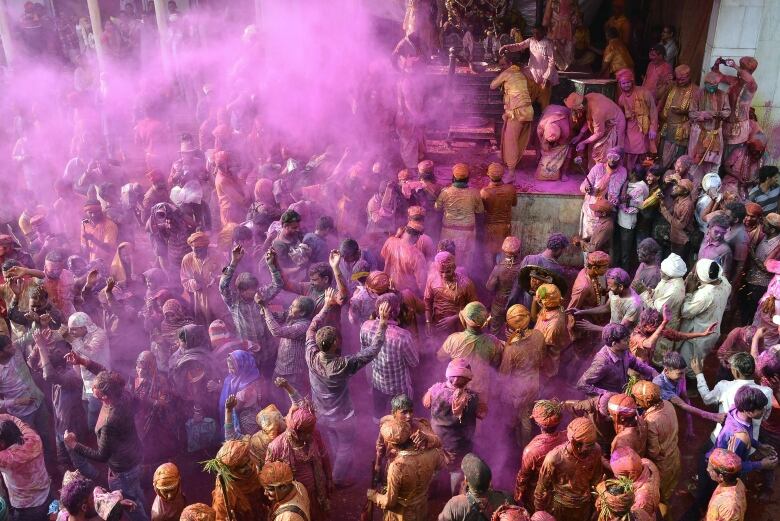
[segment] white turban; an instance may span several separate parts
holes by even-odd
[[[721,179],[718,174],[713,172],[714,173],[709,173],[704,176],[701,183],[702,190],[706,192],[712,189],[719,190],[722,184]]]
[[[663,260],[660,267],[662,273],[671,278],[680,278],[684,276],[687,270],[687,267],[683,259],[678,255],[672,252],[668,257]]]
[[[697,275],[702,282],[707,283],[711,283],[719,279],[722,272],[721,266],[716,262],[710,259],[701,259],[697,261],[695,268]],[[717,266],[716,275],[714,278],[710,276],[710,270],[713,265]]]
[[[86,313],[82,312],[74,312],[68,319],[68,327],[87,327],[93,324],[92,320],[90,318]]]

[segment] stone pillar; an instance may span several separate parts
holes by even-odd
[[[708,72],[717,57],[734,58],[736,62],[741,56],[755,56],[758,47],[765,8],[765,4],[777,3],[770,0],[714,0],[707,36],[702,67],[702,76]]]
[[[15,49],[8,21],[8,15],[7,11],[6,0],[0,0],[0,40],[5,56],[5,61],[10,67],[13,62]]]
[[[258,30],[259,31],[261,25],[262,13],[262,0],[254,0],[255,12],[255,23]]]
[[[102,26],[102,22],[99,4],[99,0],[87,0],[91,24],[93,33],[98,64],[99,69],[101,73],[105,71],[105,57],[102,39],[103,31]]]
[[[168,27],[168,17],[167,0],[154,0],[155,12],[159,35],[161,56],[161,61],[165,73],[169,75],[171,71],[170,42]]]

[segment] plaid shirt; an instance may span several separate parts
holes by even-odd
[[[349,378],[375,358],[384,344],[386,327],[378,327],[370,345],[363,347],[357,354],[345,356],[321,352],[318,347],[315,338],[317,330],[324,325],[329,309],[324,307],[313,319],[306,333],[306,358],[309,369],[309,376],[312,392],[312,398],[318,418],[330,422],[335,422],[347,419],[355,413],[349,390]]]
[[[419,365],[419,352],[414,346],[411,333],[391,321],[385,334],[385,345],[372,363],[371,383],[373,387],[386,395],[393,396],[404,393],[412,398],[412,390],[410,369]],[[361,348],[365,349],[370,346],[379,328],[379,320],[369,320],[363,323],[360,333]]]
[[[238,335],[241,339],[254,342],[261,348],[259,355],[260,360],[266,362],[272,359],[275,355],[274,349],[265,348],[269,345],[268,338],[268,331],[266,327],[266,321],[257,304],[253,301],[245,302],[238,296],[238,291],[232,283],[235,269],[229,265],[224,268],[220,279],[219,290],[223,300],[229,309]],[[275,284],[258,288],[258,293],[264,296],[266,300],[270,300],[278,292],[276,288],[281,286],[280,282]]]
[[[282,316],[278,318],[267,308],[264,314],[267,327],[273,337],[280,338],[274,373],[276,375],[304,375],[308,373],[305,355],[306,334],[310,321],[304,318],[289,320]],[[285,321],[283,325],[279,323],[279,320]]]

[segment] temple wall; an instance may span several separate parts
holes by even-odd
[[[753,102],[759,121],[769,136],[768,154],[770,163],[776,164],[780,163],[780,55],[777,51],[780,44],[780,0],[714,0],[705,47],[705,56],[702,66],[702,72],[708,70],[717,57],[732,58],[736,61],[743,56],[753,56],[760,62],[755,77],[759,87]]]
[[[580,194],[570,195],[529,193],[518,193],[518,205],[513,209],[512,234],[520,238],[522,242],[522,256],[534,253],[538,253],[545,249],[548,236],[554,232],[559,232],[571,237],[579,233],[579,224],[583,198]],[[565,255],[560,259],[560,263],[571,266],[582,266],[582,256],[572,250],[572,252]]]

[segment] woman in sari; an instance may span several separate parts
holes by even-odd
[[[229,396],[236,395],[237,404],[233,410],[233,426],[241,434],[254,434],[259,428],[254,418],[260,410],[260,374],[253,356],[248,351],[237,350],[228,354],[227,359],[228,374],[224,381],[220,398],[220,410],[224,418],[225,404]]]

